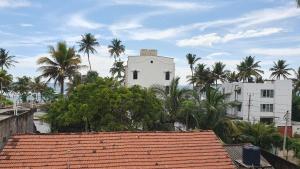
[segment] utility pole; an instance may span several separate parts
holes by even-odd
[[[287,160],[288,156],[287,158],[286,148],[286,144],[287,132],[287,128],[289,117],[289,111],[287,111],[284,117],[285,117],[286,122],[285,123],[284,135],[283,146],[283,154],[286,158]]]
[[[251,102],[251,93],[248,93],[249,98],[248,103],[248,119],[247,117],[249,123],[250,121],[250,116]]]

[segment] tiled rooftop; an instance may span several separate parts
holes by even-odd
[[[231,169],[235,168],[229,156],[213,132],[209,131],[203,131],[201,132],[109,132],[87,133],[65,134],[29,135],[17,135],[12,137],[8,142],[0,154],[0,168],[16,168],[33,169],[37,168],[48,169],[101,168],[129,169],[146,168],[165,168],[187,168],[210,169]]]

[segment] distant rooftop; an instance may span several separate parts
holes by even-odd
[[[141,49],[140,52],[140,56],[158,56],[157,51],[156,49]]]
[[[121,169],[142,168],[169,169],[174,168],[231,169],[235,168],[232,161],[219,140],[212,131],[203,131],[201,132],[108,132],[82,133],[35,135],[16,135],[10,139],[0,154],[0,168],[41,168],[45,169],[66,168],[117,168]]]

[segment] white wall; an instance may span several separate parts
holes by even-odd
[[[267,117],[273,117],[276,126],[285,126],[285,121],[284,116],[287,111],[289,111],[289,119],[291,118],[292,89],[292,80],[278,80],[274,81],[268,81],[264,83],[243,83],[239,82],[233,83],[226,83],[222,85],[222,90],[224,89],[226,93],[231,93],[227,101],[234,101],[234,92],[235,86],[241,87],[241,94],[237,95],[237,101],[242,102],[242,108],[239,113],[235,108],[229,108],[226,113],[237,116],[247,121],[248,119],[248,108],[249,98],[251,94],[250,110],[249,117],[251,122],[256,122],[260,121],[260,118]],[[274,90],[274,98],[265,98],[261,97],[261,89],[269,89]],[[260,104],[272,104],[275,106],[273,107],[274,111],[272,112],[261,112],[260,108]],[[288,124],[291,125],[289,120]]]
[[[168,86],[175,75],[175,64],[173,58],[158,56],[128,56],[127,66],[126,73],[126,84],[127,86],[138,85],[145,87],[149,87],[153,85],[159,85]],[[171,72],[170,75],[170,80],[165,80],[165,72],[168,72],[167,71]],[[138,79],[133,79],[133,71],[134,71],[137,70],[138,72]],[[153,61],[153,63],[150,62]]]

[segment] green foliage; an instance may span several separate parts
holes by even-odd
[[[300,96],[294,92],[293,91],[292,100],[292,120],[295,121],[300,121]]]
[[[241,80],[243,80],[243,83],[246,79],[248,83],[253,81],[253,77],[257,78],[261,77],[261,73],[265,73],[260,69],[262,67],[259,65],[260,61],[255,62],[255,57],[249,56],[247,57],[245,57],[243,61],[238,65],[237,64],[237,69],[239,73],[238,74]]]
[[[264,149],[270,150],[272,148],[272,144],[274,146],[280,146],[281,139],[280,138],[279,133],[277,129],[274,125],[269,125],[262,123],[258,123],[252,124],[248,122],[236,122],[236,125],[240,131],[241,135],[239,137],[239,141],[241,142],[248,143],[246,142],[251,143],[260,147]]]
[[[54,80],[54,84],[55,86],[58,82],[61,88],[61,94],[65,93],[64,92],[64,85],[65,79],[73,80],[72,79],[74,74],[76,74],[80,68],[82,68],[80,56],[76,53],[76,51],[74,47],[68,47],[66,43],[64,42],[59,42],[56,47],[50,46],[49,49],[50,57],[43,57],[39,58],[37,62],[40,66],[38,70],[42,72],[43,73],[39,76],[41,77],[48,78],[48,83],[50,80]]]
[[[90,53],[94,54],[95,53],[97,52],[95,48],[97,46],[99,46],[99,42],[97,42],[97,40],[94,35],[90,33],[86,33],[85,35],[82,35],[82,38],[80,42],[78,42],[79,44],[79,52],[84,52],[86,55],[87,53],[89,65],[90,70],[91,72],[91,68],[90,57]]]
[[[10,53],[6,50],[2,48],[0,48],[0,66],[1,70],[4,70],[4,67],[8,69],[10,67],[15,65],[13,64],[18,62],[13,59],[16,57],[8,54]]]
[[[6,93],[9,91],[9,86],[10,88],[13,78],[14,77],[10,74],[8,74],[6,70],[0,70],[0,86],[1,94]]]
[[[3,107],[8,106],[14,105],[13,104],[13,102],[12,101],[7,99],[7,98],[2,95],[0,95],[0,102],[1,106],[5,106]]]
[[[108,46],[110,55],[114,57],[115,62],[117,62],[117,58],[120,57],[121,54],[125,52],[125,46],[123,45],[121,40],[117,39],[113,39],[111,42],[111,45]]]
[[[276,62],[274,62],[274,64],[272,68],[270,68],[271,73],[270,77],[274,79],[276,78],[277,79],[281,79],[279,78],[283,77],[283,79],[288,79],[288,76],[292,74],[289,73],[289,71],[291,71],[294,69],[287,67],[290,65],[286,64],[286,61],[284,60],[279,60]]]
[[[30,87],[31,82],[31,78],[26,76],[22,76],[24,77],[18,77],[16,82],[13,83],[13,91],[20,94],[20,95],[22,102],[26,102],[27,100],[28,95],[29,97],[29,93],[31,90],[31,85]]]
[[[46,120],[50,122],[53,130],[56,131],[108,131],[131,130],[159,130],[157,123],[160,123],[161,117],[163,112],[161,104],[152,91],[135,86],[130,88],[128,88],[121,86],[113,80],[109,78],[98,78],[94,83],[81,84],[76,87],[67,98],[60,98],[51,105]]]

